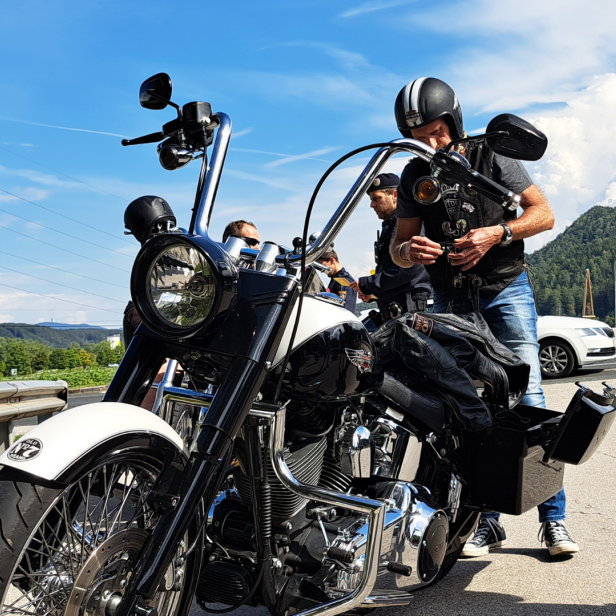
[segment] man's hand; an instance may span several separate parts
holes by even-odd
[[[364,294],[361,290],[358,282],[356,281],[355,281],[349,285],[350,288],[356,291],[358,295],[362,302],[367,303],[368,303],[373,299],[377,299],[373,296]]]
[[[403,260],[424,265],[429,265],[434,264],[436,260],[443,252],[439,243],[435,242],[424,236],[416,235],[403,245],[400,253]]]
[[[454,246],[459,252],[453,252],[448,255],[452,265],[463,266],[461,271],[465,271],[476,265],[492,246],[500,243],[502,239],[504,231],[503,227],[498,226],[485,227],[472,230],[461,238],[454,240]]]

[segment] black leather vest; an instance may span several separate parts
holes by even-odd
[[[456,239],[463,236],[472,229],[492,226],[515,219],[518,214],[505,209],[499,204],[481,196],[473,190],[442,186],[442,198],[432,204],[419,206],[426,236],[437,242],[451,243]],[[494,245],[475,266],[463,273],[462,287],[458,277],[457,286],[453,281],[460,272],[461,267],[452,267],[445,254],[438,258],[435,264],[426,266],[434,290],[442,299],[454,299],[462,288],[465,294],[469,284],[473,289],[478,288],[480,296],[491,296],[503,290],[521,274],[524,269],[524,240],[517,240],[505,247]],[[493,152],[487,148],[480,147],[473,151],[470,161],[473,168],[486,177],[492,179]],[[429,163],[414,158],[405,168],[402,180],[408,188],[409,195],[415,180],[422,176],[429,175]]]

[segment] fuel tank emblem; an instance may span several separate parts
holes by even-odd
[[[16,461],[28,461],[37,457],[41,452],[43,448],[42,442],[38,439],[34,438],[26,438],[28,439],[21,440],[11,449],[7,455],[9,459]]]
[[[346,348],[345,352],[350,362],[357,367],[361,374],[372,371],[372,355],[370,351],[366,351],[362,349],[350,349]]]

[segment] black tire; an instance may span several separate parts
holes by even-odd
[[[542,377],[546,379],[563,378],[570,375],[573,370],[577,368],[577,363],[574,352],[568,343],[561,339],[557,338],[551,338],[540,341],[539,356]]]
[[[80,470],[76,478],[64,489],[46,487],[27,481],[29,477],[6,466],[0,472],[0,615],[18,612],[24,616],[51,611],[55,613],[90,608],[93,601],[101,601],[94,592],[87,601],[75,589],[92,575],[92,588],[104,578],[111,562],[116,558],[116,569],[123,567],[124,584],[137,562],[145,539],[158,522],[159,516],[147,501],[147,493],[164,465],[164,457],[149,450],[141,452],[133,450],[123,454],[112,448],[95,462]],[[174,562],[165,578],[166,590],[159,593],[156,604],[169,616],[174,616],[187,602],[186,583],[180,583],[179,592],[170,591],[166,577],[190,580],[194,572],[194,558],[191,554],[179,573]],[[111,588],[106,596],[121,597],[122,588]],[[106,549],[110,560],[101,564],[101,549]],[[191,530],[184,543],[189,543],[196,534]],[[97,594],[108,600],[102,591]],[[87,499],[83,491],[87,484]]]

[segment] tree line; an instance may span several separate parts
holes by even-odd
[[[0,377],[12,376],[12,370],[17,370],[18,376],[31,374],[40,371],[50,369],[68,369],[80,367],[87,368],[97,366],[105,367],[120,362],[125,352],[124,345],[121,344],[113,349],[108,341],[104,341],[94,344],[86,344],[82,346],[75,342],[71,343],[67,348],[53,348],[39,341],[10,338],[0,338]]]
[[[616,209],[612,207],[595,206],[581,216],[554,240],[539,250],[526,256],[535,293],[538,312],[544,314],[571,316],[582,316],[586,270],[590,270],[593,291],[595,315],[600,319],[609,321],[614,326],[614,265],[616,258]]]

